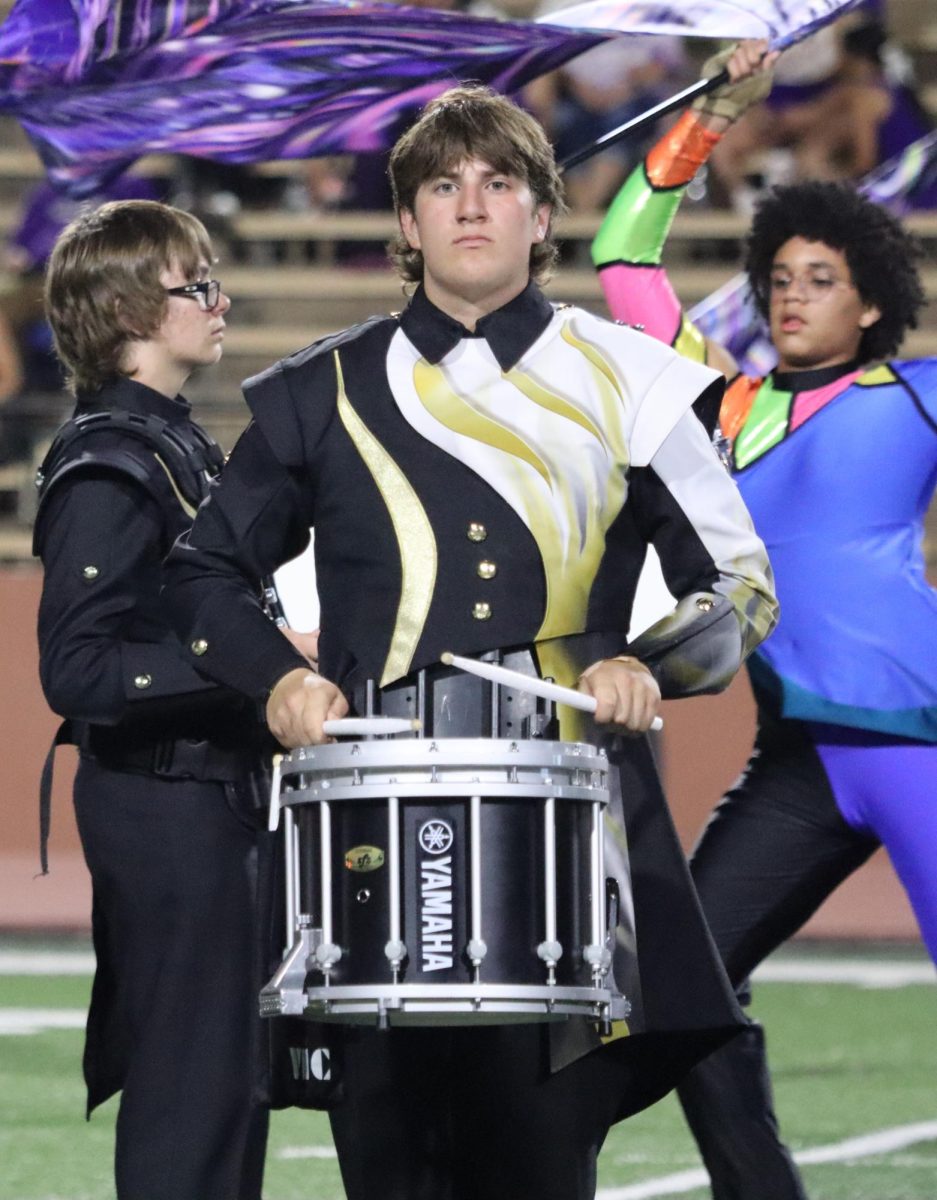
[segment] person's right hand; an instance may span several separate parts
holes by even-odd
[[[266,705],[266,720],[271,732],[286,749],[293,749],[304,745],[321,744],[329,740],[323,729],[324,720],[344,717],[348,711],[348,703],[340,690],[334,683],[306,669],[297,668],[284,675],[272,689]]]
[[[770,92],[773,70],[780,52],[776,51],[768,52],[768,41],[761,39],[747,39],[714,55],[704,63],[701,74],[702,78],[712,78],[726,68],[731,81],[710,92],[697,98],[691,106],[695,111],[711,118],[717,118],[727,126],[736,120],[749,108],[763,100]]]

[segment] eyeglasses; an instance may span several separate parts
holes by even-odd
[[[772,296],[781,297],[794,294],[795,285],[799,294],[806,302],[817,302],[826,298],[837,288],[850,288],[853,284],[829,275],[812,272],[802,275],[795,275],[789,272],[777,270],[769,275],[769,288]]]
[[[197,299],[201,309],[208,311],[213,310],[219,303],[221,292],[221,282],[215,279],[205,281],[195,282],[180,286],[165,289],[168,295],[179,296]]]

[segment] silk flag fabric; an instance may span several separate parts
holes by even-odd
[[[688,311],[688,317],[704,335],[729,349],[744,373],[763,377],[772,370],[777,360],[766,326],[755,308],[745,273],[740,273]],[[874,170],[857,186],[864,195],[900,216],[915,209],[937,207],[937,131],[911,144],[899,155]]]
[[[737,37],[766,34],[779,44],[798,39],[853,6],[858,0],[684,0],[661,2],[596,0],[537,23],[486,20],[465,14],[352,0],[18,0],[0,32],[0,111],[17,116],[34,142],[53,184],[77,198],[98,192],[141,155],[156,152],[189,154],[234,163],[383,149],[393,141],[404,116],[453,83],[474,78],[507,93],[620,31]],[[591,30],[568,28],[570,13]]]
[[[137,158],[149,153],[180,153],[235,163],[382,149],[394,140],[402,116],[459,81],[478,80],[506,93],[614,35],[471,17],[462,14],[351,0],[19,0],[0,32],[0,111],[16,115],[35,144],[52,182],[76,198],[98,192]]]
[[[782,49],[808,36],[821,27],[861,4],[864,0],[665,0],[588,0],[549,14],[540,21],[579,29],[610,30],[635,34],[665,34],[711,38],[764,38],[776,49]]]

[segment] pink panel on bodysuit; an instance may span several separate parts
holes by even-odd
[[[838,378],[826,386],[816,389],[797,393],[794,398],[789,426],[791,432],[802,424],[826,404],[840,394],[855,381],[862,372],[860,369]]]
[[[602,268],[598,273],[612,319],[629,324],[641,325],[646,333],[669,345],[673,342],[680,328],[681,310],[679,301],[663,268],[659,266],[636,266],[616,263]]]

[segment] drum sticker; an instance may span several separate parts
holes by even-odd
[[[311,1078],[322,1082],[331,1081],[331,1057],[330,1050],[326,1047],[312,1049],[305,1047],[296,1047],[290,1046],[289,1050],[292,1072],[294,1080],[308,1082]]]
[[[424,822],[419,828],[418,842],[426,857],[420,861],[420,938],[422,971],[449,970],[453,965],[452,855],[445,853],[452,848],[454,837],[452,826],[446,821],[438,818]]]
[[[385,857],[383,849],[368,845],[361,845],[353,847],[345,852],[344,859],[344,864],[347,869],[353,872],[360,873],[370,872],[378,869],[384,865]]]

